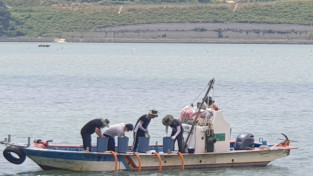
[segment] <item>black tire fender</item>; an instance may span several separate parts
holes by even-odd
[[[21,164],[25,161],[26,157],[25,153],[22,151],[22,147],[14,145],[9,145],[11,146],[6,147],[4,151],[3,150],[3,155],[6,159],[7,160],[12,163],[15,164]],[[13,152],[16,155],[12,155]],[[16,157],[17,156],[19,157]]]

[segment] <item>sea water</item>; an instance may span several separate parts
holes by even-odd
[[[121,123],[135,123],[138,118],[152,108],[157,109],[160,113],[159,117],[150,121],[149,130],[151,135],[150,144],[162,143],[162,139],[165,134],[165,128],[162,124],[162,117],[171,113],[175,118],[179,117],[181,109],[190,104],[195,104],[203,98],[204,91],[210,79],[216,78],[214,88],[210,93],[231,126],[233,140],[240,132],[248,132],[253,133],[256,139],[261,138],[269,142],[280,142],[283,137],[280,133],[286,134],[299,149],[291,151],[290,156],[278,159],[263,167],[217,168],[181,171],[178,169],[164,170],[160,173],[156,171],[143,171],[139,175],[236,175],[240,176],[261,175],[311,175],[313,158],[312,150],[313,117],[313,45],[212,44],[193,44],[107,43],[49,43],[51,47],[38,47],[38,43],[0,43],[0,140],[4,139],[9,133],[13,142],[18,143],[26,143],[28,138],[45,140],[52,139],[53,143],[82,144],[80,130],[85,123],[94,118],[109,118],[112,124]],[[69,171],[44,171],[28,158],[22,165],[11,164],[0,154],[0,175],[135,175],[139,174],[135,171],[128,171],[92,173],[81,173]],[[129,142],[132,143],[132,133],[128,131]],[[96,135],[93,135],[93,144],[96,144]],[[0,153],[4,150],[5,146],[0,145]]]

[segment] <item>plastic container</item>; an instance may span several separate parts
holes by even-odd
[[[129,139],[128,137],[118,137],[118,143],[117,152],[120,153],[126,153],[128,149],[128,145]]]
[[[174,151],[174,140],[170,137],[163,137],[163,152],[166,153],[173,151]]]
[[[99,152],[103,152],[107,151],[108,143],[108,138],[105,138],[97,137],[97,144],[96,151]]]
[[[149,149],[149,142],[150,138],[146,137],[138,137],[138,152],[142,153],[146,153]]]
[[[267,145],[267,141],[265,140],[263,140],[262,143],[262,145]]]

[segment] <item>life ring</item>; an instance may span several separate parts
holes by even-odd
[[[13,145],[9,145],[11,146],[6,147],[4,151],[3,150],[3,155],[6,159],[7,160],[12,163],[15,164],[21,164],[25,161],[26,157],[25,153],[22,151],[20,146]],[[13,152],[16,155],[12,155]],[[14,156],[17,155],[18,157]]]

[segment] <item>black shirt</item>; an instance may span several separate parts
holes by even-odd
[[[137,121],[135,126],[135,128],[140,121],[144,122],[142,123],[142,127],[145,129],[147,129],[148,126],[151,120],[150,118],[147,118],[147,114],[143,115],[137,120]],[[146,132],[141,129],[139,127],[137,133],[144,133]]]
[[[104,127],[104,125],[102,121],[100,120],[102,119],[95,119],[90,121],[86,124],[85,124],[81,130],[82,134],[83,133],[93,134],[95,132],[95,128],[99,128],[99,129]]]
[[[180,126],[181,126],[181,131],[183,131],[183,129],[181,125],[181,122],[179,121],[180,120],[174,119],[173,123],[169,126],[175,131],[177,131],[177,127]]]

